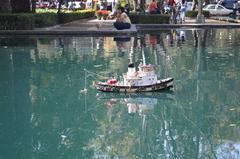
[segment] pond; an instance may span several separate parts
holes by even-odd
[[[145,159],[154,158],[174,158],[178,159],[193,158],[216,158],[220,159],[229,158],[235,159],[240,158],[240,90],[240,30],[228,29],[190,30],[169,30],[141,33],[134,36],[106,37],[53,36],[27,37],[0,37],[0,104],[1,108],[0,117],[0,158],[8,159],[23,158],[87,158],[137,158]],[[174,77],[174,83],[171,91],[149,93],[129,94],[103,93],[96,90],[95,85],[96,81],[104,81],[108,77],[114,76],[118,77],[127,71],[127,66],[130,60],[137,64],[144,62],[154,65],[158,76],[163,78],[168,77]]]

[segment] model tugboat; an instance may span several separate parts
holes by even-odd
[[[118,81],[118,80],[114,78],[110,79],[105,82],[97,82],[96,85],[98,90],[105,92],[123,92],[127,93],[132,92],[150,92],[163,90],[167,90],[173,87],[173,78],[169,77],[169,78],[162,79],[158,79],[156,74],[154,70],[154,66],[150,64],[140,64],[137,71],[133,63],[128,64],[128,69],[127,73],[123,74],[123,80]]]

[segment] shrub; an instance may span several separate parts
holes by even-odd
[[[34,28],[34,16],[31,14],[0,14],[0,30],[30,30]]]
[[[20,14],[22,13],[16,14],[0,14],[0,30],[30,30],[35,28],[33,27],[44,27],[56,25],[60,23],[65,23],[80,19],[93,17],[95,11],[93,10],[81,10],[79,11],[72,12],[66,13],[62,13],[58,15],[58,14],[53,12],[49,13],[49,12],[44,13],[26,14]]]
[[[110,13],[106,10],[102,10],[101,12],[103,17],[103,19],[107,19],[107,18],[109,14]]]
[[[129,16],[131,20],[132,23],[137,24],[168,24],[169,22],[170,15],[169,17],[169,15],[153,14],[130,14]]]
[[[103,19],[107,19],[107,18],[109,14],[110,13],[106,10],[97,10],[95,13],[95,14],[97,18],[98,19],[100,20],[103,16]]]
[[[97,10],[95,13],[96,16],[102,16],[102,11],[101,10]]]
[[[94,16],[94,12],[96,11],[93,10],[79,10],[74,12],[68,13],[61,13],[59,19],[60,17],[59,22],[60,23],[65,23],[80,19],[89,18]]]
[[[38,13],[36,14],[35,15],[35,27],[39,28],[40,27],[52,26],[58,24],[58,15],[55,13]]]
[[[194,18],[197,17],[198,13],[198,11],[189,11],[186,13],[186,17]],[[210,16],[210,15],[209,11],[202,11],[202,12],[204,16],[204,17],[209,18]]]
[[[49,13],[39,13],[35,14],[35,27],[43,27],[56,25],[60,23],[65,23],[80,19],[92,17],[94,16],[94,10],[80,10],[82,11],[78,11],[63,13],[58,14],[53,12]]]

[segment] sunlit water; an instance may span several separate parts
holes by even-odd
[[[0,42],[0,153],[0,159],[26,159],[30,158],[43,159],[54,159],[58,158],[67,159],[91,159],[109,158],[120,159],[124,158],[131,159],[186,159],[201,158],[236,159],[240,158],[240,92],[240,30],[168,30],[150,33],[144,33],[131,37],[129,41],[114,41],[114,37],[5,37],[1,37]],[[104,81],[108,77],[114,76],[118,77],[127,70],[127,65],[131,59],[137,65],[142,62],[155,65],[156,72],[159,77],[174,77],[174,86],[172,91],[150,93],[132,94],[100,93],[95,88],[94,83],[99,80]]]

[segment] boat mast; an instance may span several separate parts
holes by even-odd
[[[87,93],[87,87],[86,89],[87,81],[87,73],[86,75],[87,71],[88,70],[84,69],[84,81],[85,79],[84,84],[84,89],[83,89],[79,92],[83,93]]]
[[[133,45],[131,45],[129,56],[129,63],[133,63],[134,49]]]
[[[144,48],[141,48],[142,54],[142,59],[143,65],[146,65],[146,61],[144,52]]]

